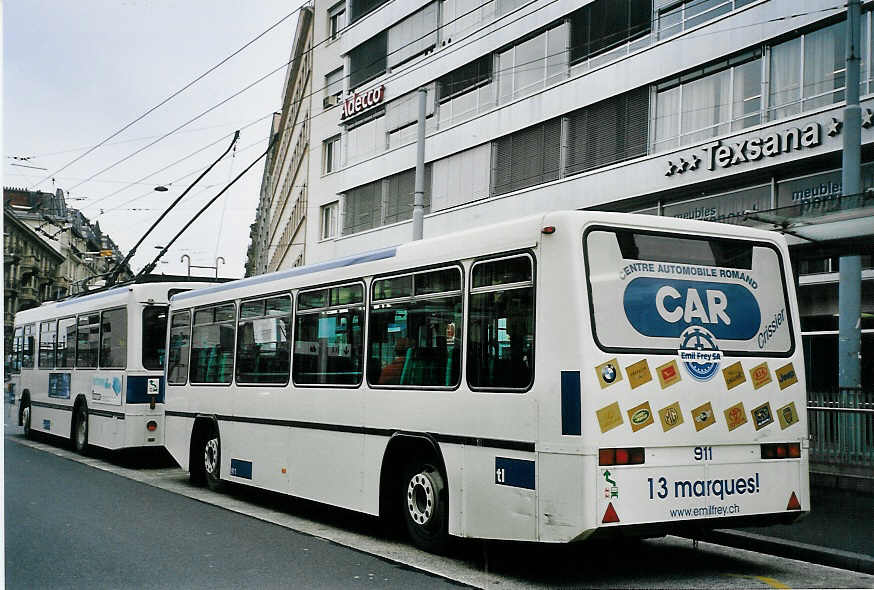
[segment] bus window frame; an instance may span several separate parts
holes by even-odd
[[[358,389],[366,382],[368,333],[369,320],[368,309],[368,285],[364,278],[357,278],[337,283],[327,283],[319,285],[297,288],[293,295],[292,332],[291,346],[290,383],[293,387],[310,388]],[[351,306],[361,306],[364,311],[363,315],[362,336],[362,357],[361,362],[362,374],[357,383],[352,384],[310,383],[297,383],[294,379],[295,349],[297,333],[297,320],[299,315],[313,315],[327,311],[348,308]],[[362,302],[353,304],[330,305],[330,298],[327,306],[299,311],[298,306],[301,293],[342,287],[360,285],[362,289]]]
[[[191,308],[189,347],[189,361],[187,379],[187,384],[193,386],[231,387],[236,384],[234,380],[236,367],[237,329],[237,319],[239,311],[238,300],[232,300],[205,304],[197,307]],[[203,325],[220,325],[223,323],[230,323],[233,327],[233,347],[231,353],[232,364],[230,368],[231,379],[227,382],[195,382],[191,377],[191,373],[192,365],[191,361],[193,354],[193,333],[196,326],[195,319],[196,313],[206,309],[222,307],[222,306],[233,305],[234,309],[233,319],[229,322],[218,322],[214,321],[209,324],[200,324]]]
[[[190,384],[191,348],[194,308],[172,309],[171,311],[168,304],[168,315],[166,335],[166,357],[163,371],[167,378],[167,386],[186,386]],[[187,322],[188,332],[188,353],[184,380],[178,382],[174,381],[170,382],[170,375],[169,364],[171,345],[172,319],[173,315],[187,313],[189,318]]]
[[[367,299],[367,336],[365,342],[365,375],[364,380],[369,388],[376,390],[411,390],[434,391],[456,391],[461,387],[462,383],[466,384],[466,332],[467,304],[466,289],[470,281],[466,280],[466,271],[461,261],[450,261],[372,276]],[[371,315],[373,311],[373,306],[377,305],[426,300],[440,299],[461,295],[461,334],[456,336],[461,339],[461,352],[459,360],[459,378],[456,384],[449,386],[382,384],[371,383],[369,379]],[[417,295],[416,290],[415,275],[448,269],[454,269],[460,271],[460,286],[458,291],[450,291]],[[413,277],[411,283],[412,295],[385,299],[375,300],[373,296],[376,281],[396,278],[407,276]]]
[[[533,388],[536,381],[537,371],[537,289],[537,260],[535,254],[529,249],[502,253],[474,259],[469,270],[470,278],[468,282],[471,287],[467,290],[465,305],[467,325],[465,327],[465,344],[467,349],[464,355],[464,364],[463,368],[466,386],[472,391],[477,392],[512,393],[525,394]],[[528,386],[524,388],[477,387],[471,385],[467,376],[468,365],[470,361],[468,341],[470,300],[471,295],[513,289],[529,288],[528,282],[533,292],[532,303],[533,318],[532,325],[532,334],[534,339],[531,380]],[[473,288],[473,273],[476,265],[522,257],[527,255],[531,264],[531,277],[530,281],[493,286]]]
[[[235,386],[244,387],[287,387],[292,381],[294,350],[294,329],[296,296],[291,290],[279,291],[264,295],[255,295],[237,300],[237,305],[235,325],[235,342],[234,359],[233,382]],[[287,339],[289,343],[288,376],[284,382],[269,383],[265,382],[240,382],[237,378],[237,362],[239,330],[239,324],[244,321],[250,321],[256,318],[241,318],[242,308],[245,303],[253,301],[265,301],[285,295],[290,299],[290,306],[288,315],[289,323]],[[263,314],[257,318],[262,319],[272,317]],[[190,324],[193,328],[193,313]]]
[[[33,370],[38,368],[38,344],[39,334],[38,330],[39,322],[31,322],[26,324],[21,325],[22,330],[19,366],[20,370]],[[25,346],[28,336],[28,329],[33,343],[30,356],[30,366],[24,365],[25,351]]]
[[[76,369],[77,341],[78,343],[78,319],[77,315],[70,315],[61,317],[54,320],[56,323],[56,335],[55,358],[54,369]],[[76,328],[71,364],[63,366],[58,366],[58,334],[60,334],[60,330],[59,328],[60,322],[71,319],[75,320],[73,324]],[[65,350],[68,348],[66,345]],[[68,338],[65,343],[68,341]]]
[[[126,370],[128,365],[130,351],[128,346],[129,342],[129,334],[128,309],[126,305],[114,307],[100,310],[100,325],[98,345],[98,368],[110,370]],[[103,315],[108,312],[118,311],[120,310],[124,311],[125,333],[124,366],[105,366],[102,364],[103,356]]]
[[[790,346],[786,352],[772,352],[719,349],[727,357],[753,357],[785,359],[793,356],[797,346],[791,305],[790,305],[788,284],[786,278],[785,262],[780,250],[775,244],[759,240],[733,236],[709,236],[705,234],[681,234],[676,231],[640,229],[632,226],[607,226],[600,223],[586,227],[583,232],[581,244],[583,253],[589,317],[593,340],[599,349],[608,353],[661,355],[678,356],[676,348],[672,349],[606,346],[600,341],[596,327],[590,275],[590,265],[587,241],[588,235],[596,230],[615,234],[617,230],[627,230],[635,233],[668,237],[681,236],[687,239],[695,239],[706,240],[710,238],[747,242],[753,247],[763,247],[771,250],[776,254],[780,273],[786,319],[790,337]]]
[[[43,343],[42,338],[43,334],[42,327],[44,324],[53,325],[54,327],[51,333],[53,334],[52,344],[51,363],[44,365],[40,362],[41,356],[38,352],[37,359],[37,368],[44,370],[53,370],[56,368],[57,352],[57,319],[49,319],[38,322],[39,328],[39,338],[38,351],[41,352]]]
[[[21,359],[23,347],[24,329],[24,325],[16,325],[13,330],[12,349],[10,352],[10,363],[9,368],[10,374],[20,374],[21,370]],[[16,340],[18,340],[17,349],[16,348]]]
[[[75,369],[80,370],[97,370],[99,366],[100,338],[101,327],[102,319],[101,310],[98,309],[80,313],[76,315],[76,342],[74,362]],[[98,328],[97,332],[98,336],[97,345],[97,357],[94,366],[80,366],[78,357],[79,353],[79,334],[80,326],[79,322],[81,317],[94,316],[92,315],[97,315],[98,319]],[[91,323],[88,324],[90,330]]]
[[[167,314],[166,327],[163,333],[164,337],[162,340],[165,346],[167,345],[167,331],[170,325],[169,304],[165,303],[146,304],[138,308],[140,312],[139,317],[140,331],[138,335],[140,343],[138,352],[140,356],[140,365],[144,371],[148,371],[163,372],[165,367],[163,366],[157,368],[146,366],[145,359],[145,340],[144,336],[145,328],[145,315],[148,310],[163,310]],[[165,347],[165,364],[167,353]]]

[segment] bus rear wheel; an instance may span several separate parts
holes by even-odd
[[[213,491],[220,491],[222,484],[220,477],[220,442],[217,434],[213,432],[205,437],[202,456],[204,476],[208,488]]]
[[[429,463],[420,461],[408,464],[404,472],[402,494],[403,503],[402,510],[407,531],[411,539],[416,546],[428,552],[437,553],[444,551],[448,542],[448,527],[447,490],[444,478],[437,467]]]
[[[88,415],[86,407],[82,404],[76,411],[74,422],[74,434],[73,441],[76,452],[83,454],[87,453],[88,445]]]

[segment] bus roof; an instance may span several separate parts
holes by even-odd
[[[345,257],[208,286],[172,296],[172,302],[186,306],[203,304],[230,298],[248,296],[247,288],[258,287],[254,292],[261,293],[278,292],[288,288],[281,281],[314,274],[309,284],[316,285],[349,278],[350,274],[336,271],[361,266],[354,276],[362,276],[430,265],[506,251],[537,247],[543,227],[551,225],[559,228],[597,223],[614,226],[645,227],[705,235],[744,237],[760,240],[777,241],[781,238],[772,232],[739,226],[648,215],[592,211],[560,211],[529,216],[491,225],[411,242]],[[380,261],[389,262],[378,266],[372,264]]]

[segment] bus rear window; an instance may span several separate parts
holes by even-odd
[[[787,356],[795,349],[782,260],[778,249],[771,244],[740,239],[594,227],[585,233],[584,246],[592,326],[598,347],[611,352],[641,352],[674,354],[687,348],[718,350],[734,356]]]
[[[168,306],[151,306],[143,309],[142,318],[142,360],[144,368],[150,370],[163,370],[165,354],[165,342]]]
[[[619,230],[615,232],[623,259],[668,262],[696,265],[707,265],[751,270],[753,247],[751,243],[728,239],[680,237],[681,236],[638,232],[627,230]]]

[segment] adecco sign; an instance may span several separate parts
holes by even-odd
[[[383,101],[385,93],[384,86],[380,86],[361,93],[354,93],[351,97],[344,101],[343,107],[342,120],[358,114],[369,108],[378,105]]]

